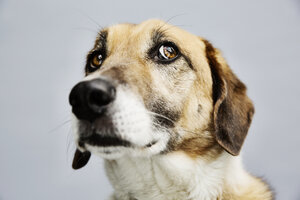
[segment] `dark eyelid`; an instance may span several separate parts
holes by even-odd
[[[96,53],[101,53],[103,57],[103,61],[106,57],[107,53],[107,41],[108,31],[105,29],[99,32],[97,39],[95,42],[93,49],[88,53],[86,60],[85,70],[85,74],[87,75],[91,72],[89,67],[90,67],[91,60]]]
[[[94,49],[106,49],[107,38],[108,32],[105,30],[101,30],[98,34],[98,36],[95,42],[93,50]]]
[[[102,54],[103,55],[104,54],[102,50],[96,50],[92,52],[91,53],[89,56],[89,58],[93,58],[95,55]]]

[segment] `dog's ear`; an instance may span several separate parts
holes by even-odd
[[[88,162],[90,158],[91,154],[90,152],[86,151],[87,152],[82,152],[77,149],[76,149],[73,160],[72,167],[72,168],[76,170],[77,169],[79,169],[85,166]]]
[[[206,52],[207,60],[211,69],[211,71],[213,82],[213,100],[214,104],[213,119],[213,124],[215,132],[215,136],[218,143],[228,152],[233,155],[238,155],[240,151],[249,128],[254,112],[254,107],[251,101],[246,94],[246,87],[235,75],[230,69],[220,54],[218,50],[213,47],[208,41],[204,40],[206,47]]]

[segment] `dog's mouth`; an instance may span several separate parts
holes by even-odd
[[[131,147],[135,148],[137,146],[128,141],[120,138],[118,136],[112,135],[107,136],[98,134],[99,133],[94,133],[87,137],[82,137],[80,138],[78,143],[79,147],[85,149],[85,144],[98,147]],[[148,148],[154,145],[158,141],[152,141],[149,143],[142,147],[144,148]]]
[[[135,123],[135,121],[131,121],[127,118],[121,117],[123,118],[118,117],[114,118],[113,114],[108,113],[104,113],[101,117],[92,122],[84,120],[78,120],[77,127],[77,135],[78,133],[77,143],[80,149],[88,151],[92,147],[94,150],[96,147],[98,152],[101,151],[106,154],[108,151],[108,149],[112,149],[116,150],[118,147],[136,149],[143,149],[148,148],[152,146],[157,143],[157,139],[142,136],[143,129],[140,123]],[[138,140],[137,138],[143,138]]]
[[[121,139],[115,136],[106,136],[100,135],[96,133],[94,133],[88,137],[80,138],[79,142],[79,146],[83,147],[85,145],[83,144],[88,144],[94,146],[104,147],[119,146],[129,147],[130,146],[130,142]]]

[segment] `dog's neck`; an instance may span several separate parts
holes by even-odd
[[[224,152],[216,159],[212,161],[196,158],[192,158],[181,152],[177,152],[169,154],[156,156],[149,158],[125,157],[115,160],[106,160],[106,166],[107,174],[115,190],[115,198],[118,200],[174,200],[211,200],[222,199],[227,177],[231,176],[231,181],[236,183],[229,183],[233,185],[243,180],[238,180],[238,176],[245,171],[243,171],[238,157],[233,157]],[[244,173],[241,177],[245,177]]]

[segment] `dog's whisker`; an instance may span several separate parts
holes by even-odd
[[[163,115],[152,112],[148,112],[150,111],[147,112],[153,115],[161,117],[168,120],[173,123],[175,123],[174,121]],[[197,133],[190,130],[187,130],[180,127],[180,129],[179,127],[180,131],[188,132],[190,133],[197,134]],[[163,126],[158,123],[153,122],[153,124],[159,126],[159,127],[167,130],[169,129]]]
[[[148,114],[149,112],[149,114],[163,118],[173,123],[174,123],[176,122],[167,117],[161,114],[155,113],[156,112],[147,111]]]
[[[67,139],[66,144],[67,142],[66,146],[67,145],[66,151],[67,157],[67,162],[69,159],[69,155],[68,157],[71,147],[71,144],[75,144],[71,141],[73,141],[72,138],[72,132],[71,128],[70,128],[67,135]],[[73,147],[72,152],[73,154],[75,150],[75,148],[73,146],[72,147]]]
[[[71,119],[68,119],[70,120],[65,120],[67,121],[63,122],[54,128],[49,131],[48,132],[48,133],[52,133],[58,130],[58,129],[71,122]]]
[[[180,13],[182,14],[178,14],[173,16],[166,20],[166,23],[170,23],[171,21],[172,20],[178,17],[180,17],[188,14],[186,13]]]
[[[162,33],[162,34],[166,34],[166,32],[174,28],[176,28],[176,26],[166,26],[169,24],[165,23],[161,25],[157,30],[158,31]]]
[[[165,116],[154,112],[148,111],[148,113],[153,115],[156,116],[163,118],[171,122],[171,123],[175,123],[175,121],[174,121],[169,118]],[[182,131],[187,132],[195,134],[199,134],[197,132],[193,132],[193,131],[181,128],[179,129]],[[154,123],[155,125],[159,125],[160,124]],[[211,131],[208,129],[206,129],[206,131]],[[164,128],[166,127],[160,126]],[[201,132],[200,130],[199,132]],[[200,114],[201,116],[201,113]]]
[[[99,29],[103,29],[104,27],[100,25],[97,21],[87,14],[85,12],[78,10],[79,13],[87,18],[92,22],[95,24],[96,24]]]
[[[197,132],[185,129],[181,127],[177,127],[178,130],[174,132],[176,133],[176,132],[178,133],[179,132],[190,133],[194,135],[199,135],[199,134],[204,131],[201,131]],[[168,133],[170,133],[170,129],[167,128],[158,123],[153,122],[153,125],[157,126],[156,127],[165,131]],[[179,136],[181,134],[177,135]]]
[[[174,121],[163,115],[149,111],[148,112],[148,113],[153,115],[161,117],[171,122],[171,123],[175,123]],[[190,130],[184,129],[180,127],[179,130],[182,131],[190,133],[197,134],[196,132]],[[159,125],[160,128],[165,128],[163,129],[169,130],[163,126],[160,125],[160,124],[153,122],[154,125]],[[200,130],[199,132],[201,132]]]
[[[154,122],[151,123],[156,126],[156,127],[161,129],[166,130],[169,132],[170,130],[167,128],[158,123]]]

